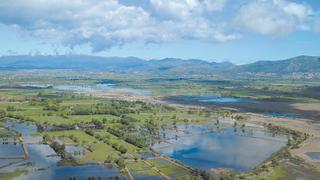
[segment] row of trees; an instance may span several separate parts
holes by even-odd
[[[106,135],[107,136],[102,136],[99,134],[95,134],[93,130],[86,130],[85,132],[89,135],[94,137],[100,141],[101,141],[107,144],[112,146],[112,148],[118,151],[122,154],[125,154],[127,152],[127,148],[125,146],[121,145],[120,145],[117,143],[111,143],[110,136]]]
[[[58,142],[54,141],[50,144],[50,146],[57,154],[58,155],[63,158],[65,158],[67,154],[65,150],[65,145],[63,144],[59,144]]]
[[[146,147],[148,146],[146,138],[144,137],[132,135],[127,134],[122,131],[120,131],[120,130],[109,127],[108,129],[107,127],[107,132],[108,132],[113,135],[118,137],[129,143],[141,148]]]

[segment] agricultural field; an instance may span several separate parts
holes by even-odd
[[[109,164],[120,169],[120,173],[125,177],[133,177],[130,172],[134,170],[134,176],[144,175],[146,176],[150,175],[158,177],[177,177],[192,176],[192,169],[184,169],[166,160],[161,161],[162,163],[154,165],[153,160],[144,159],[140,156],[140,152],[147,152],[152,153],[149,149],[150,142],[154,141],[158,138],[156,134],[157,129],[172,126],[177,124],[184,123],[208,121],[210,116],[225,111],[210,111],[207,109],[187,109],[171,107],[165,105],[149,104],[142,102],[132,102],[117,100],[113,100],[51,90],[40,90],[16,89],[13,94],[12,88],[8,90],[2,89],[1,94],[2,99],[0,105],[3,127],[10,129],[14,127],[5,125],[7,121],[12,121],[18,124],[23,123],[32,124],[37,127],[36,133],[31,135],[42,137],[36,144],[47,144],[55,150],[58,156],[60,156],[63,164],[82,165],[90,163],[101,164]],[[76,151],[69,153],[67,150],[69,146],[75,147]],[[146,136],[142,137],[134,133],[138,131],[144,132]],[[73,154],[79,154],[79,156],[73,156]],[[2,177],[8,177],[4,173]],[[4,134],[9,136],[8,131]],[[10,131],[15,136],[19,136]]]
[[[102,166],[106,166],[107,177],[135,179],[153,178],[158,179],[209,179],[213,177],[252,178],[271,176],[278,177],[289,176],[285,164],[268,164],[270,156],[272,161],[282,161],[287,158],[286,152],[304,140],[309,135],[294,131],[274,128],[265,121],[251,123],[245,107],[251,103],[260,104],[263,108],[265,103],[277,99],[278,104],[312,103],[317,104],[319,100],[316,95],[307,94],[303,92],[318,87],[316,82],[302,83],[297,83],[293,86],[263,83],[259,80],[252,82],[240,80],[167,79],[163,77],[151,80],[142,78],[128,79],[122,76],[106,74],[92,74],[79,77],[70,72],[58,73],[54,71],[45,75],[50,81],[44,81],[32,72],[24,73],[9,73],[1,77],[0,94],[1,129],[0,134],[2,141],[8,144],[13,142],[21,146],[8,147],[20,153],[14,161],[0,160],[4,170],[0,173],[2,178],[11,179],[19,176],[31,178],[29,167],[15,168],[15,165],[30,161],[37,167],[46,169],[43,173],[39,173],[38,177],[52,170],[59,172],[71,167],[88,169],[92,167],[93,171],[82,177],[105,177],[106,175],[95,172]],[[251,149],[262,148],[263,154],[254,161],[245,158],[240,161],[246,164],[228,163],[230,158],[240,158],[252,155]],[[240,155],[230,149],[242,148],[244,142],[249,143],[247,152]],[[42,160],[37,161],[34,152],[41,148],[44,149]],[[217,145],[208,145],[212,141],[219,144],[224,151],[207,149]],[[70,174],[56,173],[57,177],[65,176],[71,178],[83,176]],[[291,117],[290,110],[288,114],[281,112],[274,112],[271,116],[280,115]],[[201,156],[209,157],[212,153],[216,154],[205,161]],[[256,175],[248,173],[256,168]],[[14,79],[15,85],[9,83],[9,79]],[[254,146],[255,142],[266,146]],[[302,112],[301,116],[310,117]],[[265,117],[271,115],[262,113]],[[224,139],[222,145],[219,139]],[[225,155],[224,150],[229,150]]]

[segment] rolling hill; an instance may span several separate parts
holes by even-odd
[[[273,61],[258,61],[254,63],[242,65],[237,65],[227,62],[218,63],[195,59],[184,60],[182,59],[169,58],[158,60],[146,60],[134,57],[105,57],[82,55],[71,55],[49,56],[30,56],[27,55],[23,56],[4,56],[0,57],[0,70],[20,70],[43,69],[57,69],[87,71],[101,71],[124,72],[129,72],[133,71],[138,72],[173,73],[190,74],[224,74],[259,73],[289,74],[292,73],[309,73],[320,72],[320,57],[310,56],[300,56],[285,60]]]
[[[237,67],[237,70],[241,72],[247,72],[258,73],[260,72],[269,73],[284,74],[298,72],[305,73],[316,72],[320,72],[320,57],[306,56],[299,56],[290,59],[277,61],[260,61],[250,64],[248,64]]]

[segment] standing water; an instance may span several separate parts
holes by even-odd
[[[245,130],[230,128],[226,128],[218,130],[205,132],[204,130],[208,130],[205,125],[201,126],[188,127],[186,130],[182,131],[183,128],[177,129],[178,135],[176,138],[172,138],[172,132],[167,132],[168,139],[152,146],[152,148],[168,156],[194,168],[209,170],[213,168],[225,168],[232,169],[236,171],[249,171],[269,157],[275,152],[286,145],[287,139],[283,136],[274,136],[269,132],[262,130]],[[187,135],[181,135],[183,131]]]

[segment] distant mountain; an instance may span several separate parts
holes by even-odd
[[[191,59],[187,60],[172,58],[167,58],[159,60],[146,60],[134,57],[104,57],[84,55],[71,55],[49,56],[30,56],[26,55],[24,56],[4,56],[0,57],[0,70],[17,70],[40,69],[65,69],[85,71],[102,71],[125,72],[131,72],[136,71],[158,73],[196,74],[223,74],[225,75],[247,73],[264,73],[287,74],[297,72],[307,73],[320,72],[320,57],[308,56],[301,56],[285,60],[275,61],[259,61],[254,63],[238,66],[228,62],[217,63],[196,59]]]
[[[84,70],[98,70],[96,71],[105,70],[113,70],[111,69],[117,70],[126,69],[131,70],[129,69],[143,70],[142,66],[146,65],[147,63],[146,61],[133,57],[124,58],[116,57],[100,57],[96,56],[76,55],[62,55],[60,56],[8,56],[0,57],[0,69],[7,70],[12,70],[35,69],[61,69]]]
[[[100,71],[143,71],[178,73],[211,73],[216,71],[225,70],[234,66],[233,64],[224,62],[222,63],[209,62],[201,60],[193,59],[187,60],[168,58],[160,60],[145,60],[134,57],[101,57],[97,56],[75,55],[62,55],[60,56],[6,56],[0,57],[0,70],[15,70],[38,69],[66,69],[77,70]]]
[[[238,72],[244,72],[259,73],[263,72],[264,73],[268,73],[285,74],[297,72],[305,73],[316,72],[320,72],[320,57],[308,56],[299,56],[290,59],[277,61],[260,61],[250,64],[243,65],[236,68]]]

